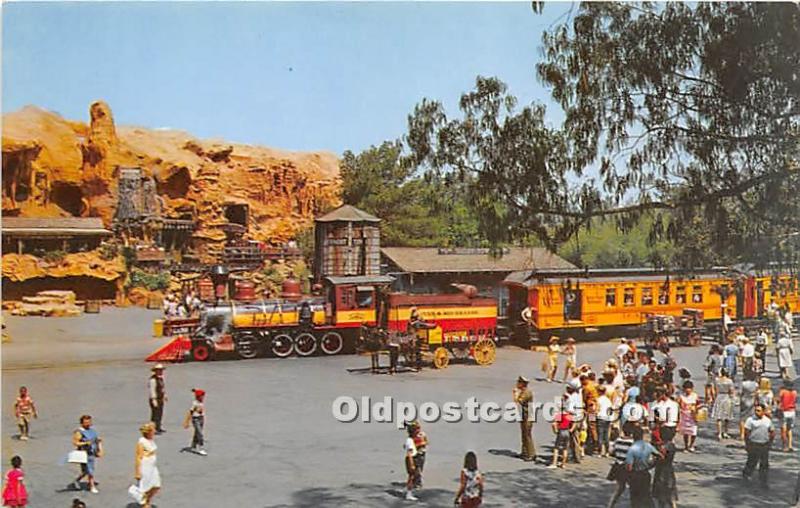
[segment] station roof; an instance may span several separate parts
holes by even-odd
[[[75,217],[41,218],[2,217],[2,234],[7,236],[22,237],[80,236],[107,236],[113,234],[105,228],[101,218],[93,217]]]
[[[351,205],[344,205],[323,216],[315,219],[316,222],[372,222],[379,223],[380,219]]]
[[[506,247],[501,257],[492,257],[487,249],[450,249],[428,248],[385,247],[381,249],[382,254],[404,272],[415,273],[435,273],[510,272],[522,270],[554,269],[565,270],[575,270],[575,266],[547,249],[538,247]]]

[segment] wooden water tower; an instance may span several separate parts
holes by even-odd
[[[380,232],[379,227],[380,219],[350,205],[345,205],[315,220],[314,282],[320,282],[324,277],[333,276],[380,275]]]

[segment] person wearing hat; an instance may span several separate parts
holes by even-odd
[[[157,435],[165,432],[162,426],[162,421],[164,408],[164,404],[167,399],[165,392],[164,375],[164,367],[160,362],[151,368],[152,373],[148,381],[149,402],[151,414],[150,415],[150,421],[154,423]]]
[[[548,369],[547,374],[547,382],[554,382],[558,367],[558,356],[561,352],[561,348],[559,344],[559,338],[555,336],[552,336],[549,341],[549,345],[547,351],[547,365]]]
[[[530,408],[533,397],[531,390],[528,388],[529,380],[520,374],[513,392],[514,402],[520,405],[520,415],[521,419],[520,423],[521,435],[521,451],[519,455],[522,460],[530,462],[535,460],[536,454],[535,447],[532,436],[532,419],[530,413]]]
[[[196,387],[192,391],[195,397],[190,408],[187,413],[183,424],[184,428],[188,430],[190,422],[194,430],[192,441],[190,447],[191,451],[203,456],[208,455],[204,448],[204,436],[203,431],[205,419],[205,410],[204,403],[205,391]]]
[[[409,319],[407,323],[407,333],[413,336],[414,344],[415,359],[414,363],[417,370],[421,370],[422,364],[422,340],[417,335],[417,331],[421,329],[430,329],[435,328],[434,324],[424,321],[415,305],[410,308]]]

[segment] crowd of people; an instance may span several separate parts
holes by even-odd
[[[170,291],[165,294],[162,305],[163,314],[167,318],[181,318],[194,317],[198,316],[203,306],[203,304],[196,292],[192,290],[184,293],[182,296]]]
[[[157,465],[157,445],[154,437],[165,432],[162,426],[163,410],[167,399],[164,380],[164,365],[158,364],[152,367],[147,386],[149,396],[150,420],[139,428],[141,436],[135,445],[134,462],[134,481],[127,492],[141,506],[148,508],[152,507],[152,499],[161,490],[161,478]],[[65,458],[63,462],[79,465],[80,472],[71,485],[73,491],[80,492],[85,490],[94,494],[99,493],[95,476],[97,460],[104,456],[103,440],[95,428],[92,416],[84,413],[79,419],[79,425],[72,433],[72,449]],[[193,400],[185,415],[183,426],[186,430],[191,426],[193,430],[191,445],[184,450],[203,456],[207,455],[204,445],[205,405],[205,390],[192,388]],[[6,475],[2,494],[3,506],[16,507],[28,506],[28,497],[21,457],[16,454],[11,460],[11,467]],[[27,388],[22,386],[15,401],[14,409],[19,431],[18,440],[25,441],[29,440],[31,419],[39,417],[36,406]],[[73,508],[85,507],[85,503],[76,497],[72,503]]]
[[[768,483],[769,453],[779,428],[783,452],[794,452],[792,436],[796,412],[797,392],[788,376],[794,351],[791,336],[791,321],[786,320],[784,313],[773,328],[775,334],[770,338],[767,329],[756,330],[752,341],[741,327],[732,329],[724,345],[712,345],[704,362],[705,388],[703,395],[696,391],[692,373],[678,365],[666,340],[655,340],[640,348],[634,340],[622,340],[598,373],[588,364],[578,365],[575,341],[568,338],[562,348],[559,337],[551,337],[542,360],[543,381],[556,382],[560,355],[567,356],[564,366],[565,391],[561,397],[561,410],[551,423],[555,439],[549,468],[565,468],[571,459],[578,464],[588,454],[614,458],[607,478],[618,483],[608,505],[614,507],[627,487],[630,492],[632,506],[676,506],[678,495],[673,463],[678,446],[674,441],[680,436],[683,453],[697,453],[698,425],[710,418],[716,425],[717,440],[733,439],[729,424],[739,421],[738,438],[744,445],[748,456],[741,475],[748,480],[758,467],[759,479],[764,486]],[[526,420],[532,398],[527,377],[519,376],[513,396]],[[781,386],[776,394],[765,370],[769,340],[774,341]],[[535,448],[531,434],[532,422],[524,420],[521,424],[521,460],[535,460]]]

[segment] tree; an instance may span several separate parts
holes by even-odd
[[[395,246],[421,246],[434,245],[442,234],[443,224],[432,213],[426,197],[426,184],[420,179],[414,177],[413,171],[400,163],[401,145],[396,142],[385,142],[378,147],[372,147],[357,155],[347,150],[343,155],[341,165],[343,188],[342,196],[345,203],[350,204],[382,219],[381,229],[382,243]]]
[[[613,198],[612,206],[602,207],[590,199],[581,209],[585,216],[626,214],[634,218],[648,210],[665,211],[669,226],[659,233],[679,243],[692,244],[694,231],[686,225],[708,226],[708,242],[719,255],[731,251],[748,254],[739,258],[762,262],[783,256],[776,238],[799,228],[797,201],[790,198],[800,190],[798,174],[800,103],[800,8],[791,4],[728,3],[687,5],[682,3],[654,4],[583,3],[571,27],[564,23],[544,35],[545,59],[538,66],[538,72],[566,113],[564,128],[573,147],[574,165],[599,164],[600,188]],[[637,198],[628,204],[623,201],[633,193]]]
[[[481,232],[494,244],[535,235],[553,249],[598,217],[613,218],[621,232],[629,231],[645,213],[653,216],[651,237],[669,239],[687,251],[674,258],[686,266],[705,264],[714,257],[762,263],[794,255],[788,238],[800,227],[800,209],[795,198],[800,190],[800,43],[800,10],[795,4],[719,3],[681,4],[584,3],[573,18],[545,33],[543,60],[536,69],[567,116],[561,130],[544,126],[544,106],[533,104],[517,110],[515,100],[498,79],[478,77],[475,89],[460,98],[460,118],[448,119],[439,103],[425,100],[412,112],[406,141],[412,162],[436,174],[455,173],[470,182],[469,202],[478,215]]]
[[[507,93],[507,86],[498,79],[478,77],[474,91],[463,94],[459,103],[462,119],[448,119],[440,102],[423,100],[409,117],[409,131],[404,141],[408,148],[407,163],[428,171],[430,177],[465,183],[465,199],[477,217],[480,231],[494,246],[535,235],[553,246],[576,232],[572,224],[549,220],[538,214],[530,214],[531,207],[561,209],[566,207],[563,190],[569,186],[565,169],[569,161],[566,139],[559,131],[549,129],[544,124],[544,106],[532,105],[516,111],[516,98]]]
[[[650,236],[654,218],[650,213],[644,216],[635,226],[624,233],[620,232],[618,225],[612,221],[598,218],[593,219],[589,226],[583,228],[558,249],[558,254],[577,266],[592,268],[632,268],[645,266],[668,267],[677,264],[676,256],[678,255],[673,245],[667,241],[657,241]]]

